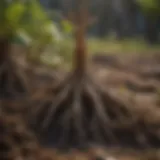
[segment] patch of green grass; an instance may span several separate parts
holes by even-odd
[[[155,52],[159,51],[160,53],[160,44],[158,45],[149,45],[142,40],[126,40],[118,41],[106,39],[107,40],[90,39],[88,40],[89,52],[93,54],[97,52],[112,53],[138,53],[151,52]]]
[[[118,53],[135,53],[139,54],[143,53],[160,52],[160,44],[158,45],[149,45],[144,41],[140,39],[128,39],[119,41],[107,39],[95,39],[91,38],[93,39],[88,39],[87,43],[88,45],[88,50],[91,55],[97,53]],[[60,54],[66,58],[64,59],[68,59],[69,60],[72,56],[73,51],[74,53],[74,44],[72,39],[68,39],[63,42],[61,52]]]
[[[92,55],[99,53],[108,54],[120,53],[127,54],[134,53],[140,54],[144,53],[144,55],[148,53],[160,52],[160,45],[148,45],[142,40],[133,40],[128,39],[121,41],[112,40],[108,39],[95,39],[91,38],[93,39],[88,39],[88,42],[87,40],[89,54]],[[60,48],[58,52],[56,54],[53,50],[49,57],[47,58],[50,62],[50,66],[52,66],[52,58],[53,60],[55,54],[60,56],[63,60],[62,64],[57,65],[59,66],[60,65],[65,67],[69,67],[70,68],[72,64],[72,56],[74,52],[74,40],[72,39],[65,39],[67,40],[63,40],[62,44],[60,44]],[[54,68],[55,66],[55,64],[53,64]]]

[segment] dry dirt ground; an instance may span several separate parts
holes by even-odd
[[[160,53],[151,54],[153,53],[145,55],[137,54],[130,54],[126,55],[120,54],[116,54],[106,55],[102,54],[93,57],[90,65],[92,75],[111,94],[124,103],[135,107],[131,109],[148,124],[160,124]],[[34,150],[38,150],[34,156],[38,160],[77,160],[104,160],[102,159],[109,160],[160,160],[160,152],[158,149],[148,150],[144,150],[142,151],[129,149],[115,148],[103,148],[98,146],[92,147],[84,153],[74,149],[67,153],[59,153],[58,151],[41,147],[34,148]],[[37,79],[35,78],[40,84],[45,86],[45,82],[51,82],[54,78],[55,72],[49,69],[48,70],[40,68],[35,69]],[[159,139],[160,137],[160,128],[158,125],[157,132]],[[25,160],[20,156],[17,158],[11,160]],[[62,72],[58,75],[57,73],[56,76],[61,76]],[[20,151],[18,149],[17,152],[21,155]],[[31,137],[28,141],[33,141]],[[10,123],[7,119],[6,124]],[[13,140],[10,136],[11,142],[11,144]],[[39,144],[36,142],[35,146]],[[10,125],[6,125],[7,127]]]
[[[136,54],[123,55],[119,54],[118,55],[98,56],[95,58],[93,58],[93,75],[95,75],[101,83],[107,87],[110,91],[121,99],[125,101],[131,101],[135,103],[139,106],[145,106],[147,109],[147,106],[151,107],[159,107],[159,102],[160,80],[160,53],[155,53],[157,54],[144,55],[140,56]]]

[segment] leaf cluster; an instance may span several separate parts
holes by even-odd
[[[149,16],[154,16],[158,17],[160,14],[160,1],[158,0],[136,0],[138,4],[144,13]]]

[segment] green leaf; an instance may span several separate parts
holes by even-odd
[[[137,2],[143,11],[145,13],[149,15],[153,15],[158,16],[160,12],[160,5],[159,0],[137,0]]]
[[[63,29],[63,31],[67,34],[69,34],[73,32],[73,27],[71,23],[68,22],[70,21],[64,20],[61,22]]]
[[[25,5],[23,3],[19,2],[12,2],[7,8],[5,13],[7,22],[9,26],[15,28],[15,29],[19,27],[19,24],[23,14],[25,10]]]

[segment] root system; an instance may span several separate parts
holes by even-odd
[[[118,145],[125,147],[139,147],[143,148],[148,147],[158,147],[160,143],[160,138],[158,132],[159,124],[155,124],[149,125],[144,122],[136,113],[132,107],[126,105],[119,101],[98,84],[94,82],[91,78],[86,75],[82,77],[78,77],[74,74],[65,81],[56,86],[52,91],[53,98],[49,100],[38,100],[35,104],[36,107],[33,108],[31,113],[29,117],[34,124],[32,123],[34,128],[39,134],[43,144],[48,145],[63,147],[86,147],[90,144],[99,144],[107,146]]]

